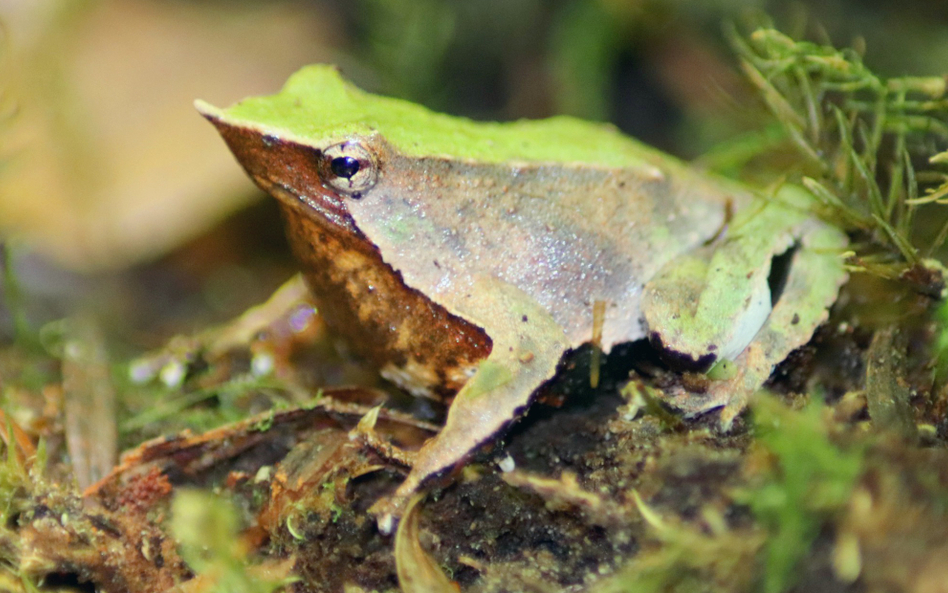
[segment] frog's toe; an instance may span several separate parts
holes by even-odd
[[[376,516],[377,525],[379,532],[383,535],[391,535],[395,530],[399,522],[399,518],[394,512],[382,512]]]
[[[720,428],[722,432],[729,432],[733,425],[735,419],[746,409],[749,402],[749,397],[746,393],[744,398],[733,399],[721,409],[718,419]]]
[[[384,535],[389,535],[393,533],[413,498],[419,493],[421,482],[412,472],[395,492],[378,500],[369,508],[368,512],[375,517],[379,531]]]
[[[664,402],[688,418],[692,418],[709,413],[718,413],[718,427],[723,432],[728,432],[731,428],[735,419],[746,409],[751,393],[744,389],[720,386],[713,386],[708,391],[701,393],[691,392],[680,388],[675,391],[665,393]]]
[[[702,392],[703,393],[689,391],[682,388],[677,388],[673,390],[665,392],[664,402],[688,418],[698,416],[728,405],[730,397],[720,393]]]
[[[718,366],[698,385],[684,384],[666,391],[664,401],[687,417],[694,417],[718,410],[721,429],[727,431],[735,419],[746,407],[750,398],[769,376],[772,366],[760,360],[759,348],[751,346],[738,359]]]

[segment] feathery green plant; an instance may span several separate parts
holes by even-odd
[[[902,277],[908,269],[918,265],[939,268],[936,263],[926,261],[948,236],[948,212],[933,213],[944,221],[938,233],[920,233],[918,212],[923,208],[948,204],[948,152],[940,152],[948,147],[948,99],[944,77],[911,77],[883,78],[866,67],[857,51],[797,41],[773,29],[760,28],[745,38],[733,31],[729,35],[741,61],[741,66],[781,128],[786,140],[779,148],[792,147],[799,158],[792,177],[801,182],[820,200],[824,217],[855,234],[853,267],[889,278]],[[916,170],[920,158],[928,161],[924,170]]]

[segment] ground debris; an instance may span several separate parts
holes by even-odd
[[[585,489],[578,483],[576,475],[571,472],[563,472],[558,479],[541,476],[517,470],[503,473],[502,479],[508,484],[533,491],[547,501],[548,508],[555,510],[564,510],[571,507],[578,508],[592,525],[615,528],[627,527],[633,519],[629,511],[610,499]]]
[[[419,504],[424,495],[418,495],[410,502],[400,523],[395,537],[394,552],[400,587],[403,593],[455,593],[460,590],[457,584],[449,579],[422,546],[421,541]]]

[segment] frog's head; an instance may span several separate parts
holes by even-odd
[[[201,101],[196,102],[197,109],[215,125],[242,166],[260,187],[281,200],[288,207],[310,209],[316,218],[348,231],[357,231],[348,212],[348,202],[362,198],[375,187],[381,177],[388,147],[375,126],[367,122],[365,106],[361,104],[366,95],[343,80],[333,67],[315,66],[304,70],[289,81],[282,92],[273,96],[248,99],[226,109],[219,109]]]
[[[398,160],[413,146],[420,152],[433,149],[419,137],[429,132],[420,123],[439,119],[422,107],[402,101],[368,95],[342,79],[334,67],[312,65],[295,74],[278,95],[250,98],[223,110],[199,101],[195,107],[216,127],[243,168],[259,186],[279,200],[284,212],[288,238],[327,322],[348,339],[354,350],[388,370],[394,379],[415,392],[428,395],[445,394],[458,390],[474,364],[488,354],[491,344],[485,332],[428,300],[423,293],[406,285],[400,272],[385,261],[364,220],[374,216],[373,206],[407,175]]]
[[[384,143],[378,137],[354,135],[344,139],[314,145],[284,138],[279,135],[234,124],[212,112],[205,111],[204,115],[216,126],[241,165],[260,187],[281,201],[285,207],[304,210],[313,219],[347,231],[357,232],[348,208],[351,201],[363,199],[377,184],[381,176],[385,149]]]

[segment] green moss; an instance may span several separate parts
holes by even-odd
[[[12,517],[16,516],[22,509],[25,500],[32,488],[32,484],[29,472],[19,459],[13,447],[8,447],[5,460],[0,465],[0,525],[7,525]],[[9,429],[7,439],[13,443],[12,429]]]
[[[862,473],[864,453],[857,447],[843,449],[830,440],[824,419],[824,407],[814,402],[801,411],[790,410],[772,397],[761,397],[754,405],[753,414],[757,443],[775,456],[776,462],[772,472],[758,485],[743,492],[742,497],[768,532],[763,584],[764,593],[779,593],[792,584],[792,573],[797,564],[809,551],[823,523],[847,504],[856,479]]]
[[[274,411],[270,409],[269,413],[260,420],[253,426],[253,430],[260,432],[267,432],[273,426],[274,416]]]
[[[937,232],[928,231],[933,216],[944,222],[948,213],[938,210],[948,192],[946,158],[932,154],[931,146],[943,146],[948,140],[948,94],[944,77],[881,77],[865,66],[858,51],[795,40],[773,29],[762,28],[745,37],[732,32],[731,39],[741,59],[743,69],[778,125],[769,130],[765,142],[751,143],[755,150],[746,150],[747,139],[742,139],[733,152],[719,148],[710,163],[732,171],[740,158],[759,163],[763,155],[773,154],[781,176],[791,169],[790,178],[803,184],[822,202],[822,216],[847,230],[859,233],[862,240],[854,243],[859,268],[884,277],[897,278],[910,266],[921,265],[948,238],[948,222]],[[914,163],[927,160],[930,166],[916,172]],[[795,154],[798,161],[788,168],[786,156]]]
[[[700,523],[689,523],[672,516],[662,516],[643,502],[634,491],[633,499],[644,522],[649,526],[648,538],[661,545],[643,544],[643,549],[635,559],[618,571],[615,576],[604,580],[594,589],[595,593],[680,593],[748,590],[753,577],[752,560],[761,547],[764,534],[759,530],[730,530],[723,516],[711,506],[702,508]]]
[[[125,382],[120,391],[123,395],[124,403],[132,414],[121,420],[119,426],[123,439],[142,438],[140,432],[160,426],[163,433],[186,428],[197,431],[204,431],[245,418],[247,414],[246,400],[261,395],[269,399],[276,410],[285,403],[284,396],[289,390],[281,381],[272,377],[254,377],[242,374],[224,382],[207,387],[190,390],[179,388],[168,388],[156,383],[148,386],[130,386],[120,373],[117,377]],[[263,432],[268,428],[266,418],[255,428]],[[144,437],[155,436],[145,432]]]
[[[238,536],[238,515],[234,506],[224,499],[203,491],[189,490],[179,490],[175,496],[172,508],[172,531],[179,543],[181,555],[192,569],[207,580],[209,592],[232,593],[270,593],[286,583],[285,579],[277,580],[263,576],[261,571],[253,571],[247,556],[245,546]]]

